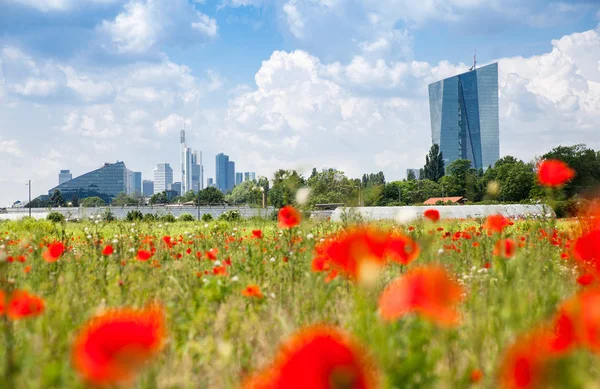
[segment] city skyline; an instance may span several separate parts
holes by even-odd
[[[224,151],[241,167],[271,178],[274,168],[295,169],[308,176],[313,166],[333,166],[355,178],[366,172],[384,171],[390,181],[405,178],[406,169],[420,167],[431,144],[427,84],[467,71],[475,48],[480,65],[499,63],[500,154],[528,160],[555,146],[585,143],[598,150],[600,141],[595,132],[600,126],[600,71],[597,66],[600,55],[600,3],[591,0],[505,1],[500,8],[497,1],[446,2],[444,7],[431,7],[428,2],[366,1],[315,1],[167,0],[51,1],[9,0],[0,3],[0,111],[0,183],[5,189],[0,195],[1,206],[27,197],[26,181],[30,180],[33,197],[56,185],[59,169],[70,169],[74,177],[93,170],[106,161],[125,160],[129,169],[150,178],[156,162],[168,162],[178,178],[180,159],[179,131],[185,126],[187,144],[203,151],[204,181],[215,172],[213,156]]]

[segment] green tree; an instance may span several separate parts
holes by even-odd
[[[444,166],[443,154],[440,150],[439,145],[433,144],[431,147],[429,152],[426,156],[426,160],[422,175],[420,175],[420,179],[428,179],[436,182],[445,175]]]
[[[362,181],[358,179],[354,180],[347,178],[344,173],[339,171],[329,170],[324,172],[318,173],[307,181],[307,185],[311,188],[311,194],[309,200],[309,205],[332,203],[341,203],[349,205],[357,204],[358,196],[358,192]]]
[[[65,205],[65,203],[62,195],[60,191],[61,190],[55,189],[49,200],[52,207],[61,207]]]
[[[279,208],[285,205],[294,203],[295,195],[298,189],[306,185],[305,179],[295,170],[286,170],[280,169],[274,173],[273,185],[268,192],[268,197],[270,204],[277,208]]]
[[[196,200],[196,204],[202,204],[200,205],[209,204],[223,204],[225,195],[216,187],[208,187],[200,191],[199,190]]]
[[[104,200],[97,196],[92,196],[94,197],[89,197],[82,199],[80,203],[82,207],[98,207],[105,206],[106,204]]]
[[[471,161],[464,159],[458,159],[449,164],[446,170],[447,175],[440,179],[440,184],[442,185],[445,196],[462,196],[467,198],[472,201],[476,201],[480,200],[481,194],[477,172],[475,169],[471,168]]]
[[[600,153],[588,148],[583,144],[578,144],[573,146],[559,146],[542,156],[543,159],[557,159],[566,163],[576,171],[576,176],[562,188],[567,198],[573,197],[576,193],[585,197],[594,196],[596,190],[600,184]]]
[[[168,199],[165,191],[157,193],[155,193],[151,198],[149,202],[151,205],[160,204],[166,204],[168,203]]]
[[[235,187],[234,188],[231,193],[225,196],[225,201],[236,204],[262,204],[262,194],[258,187],[256,182],[252,180],[248,180],[243,182]]]
[[[416,180],[416,178],[415,174],[413,170],[409,170],[407,174],[407,180],[410,181]]]
[[[111,205],[116,206],[124,206],[139,205],[139,202],[134,198],[128,195],[125,192],[121,192],[112,200]]]

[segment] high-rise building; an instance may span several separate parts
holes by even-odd
[[[231,190],[234,188],[235,184],[235,165],[234,161],[229,160],[231,161],[228,161],[227,176],[227,190]]]
[[[253,180],[257,179],[256,178],[256,173],[254,172],[245,172],[244,175],[244,181]]]
[[[207,187],[211,187],[215,185],[214,184],[213,178],[208,178],[207,181]]]
[[[227,191],[227,175],[229,159],[229,156],[222,153],[216,155],[215,168],[216,166],[215,177],[215,183],[217,188],[223,192]]]
[[[140,172],[132,172],[133,179],[132,186],[132,193],[130,194],[137,195],[141,195],[142,193],[142,173]]]
[[[235,175],[235,184],[236,186],[241,184],[243,181],[244,173],[240,172],[236,172]]]
[[[72,175],[70,172],[70,170],[60,170],[59,177],[59,185],[60,185],[72,179]]]
[[[59,190],[65,200],[69,200],[75,196],[80,199],[88,197],[97,196],[109,203],[115,196],[122,192],[127,192],[128,182],[128,170],[123,162],[118,162],[112,164],[106,163],[100,168],[84,174],[61,184],[49,190],[48,193],[51,196],[55,190]]]
[[[171,190],[171,188],[173,181],[173,171],[168,163],[159,163],[154,170],[154,194],[160,193],[167,190]]]
[[[171,190],[175,191],[177,196],[181,196],[182,194],[182,183],[180,182],[173,182],[171,186]]]
[[[202,154],[200,151],[193,151],[192,148],[188,147],[186,143],[185,130],[181,130],[180,135],[181,161],[181,192],[186,193],[191,190],[198,191],[203,189],[203,177]]]
[[[473,70],[430,84],[429,89],[430,117],[433,143],[438,144],[443,155],[446,166],[453,161],[459,159],[469,159],[475,169],[484,169],[495,164],[499,157],[499,117],[498,94],[498,64],[495,63],[476,69],[474,63]]]
[[[154,182],[151,180],[143,180],[143,194],[145,197],[152,196],[154,193]]]

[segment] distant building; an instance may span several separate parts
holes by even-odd
[[[256,178],[256,173],[254,172],[245,172],[244,175],[244,181],[253,180],[257,179]]]
[[[154,170],[154,194],[160,193],[167,190],[171,190],[171,188],[173,181],[173,171],[168,163],[159,163]]]
[[[235,185],[235,164],[232,160],[228,161],[227,178],[227,189],[228,191],[232,190]]]
[[[186,143],[185,130],[181,130],[180,135],[181,161],[181,193],[186,193],[191,190],[196,191],[203,189],[203,177],[202,154],[200,151],[193,151],[192,148],[188,147]]]
[[[128,169],[128,187],[127,194],[132,195],[141,195],[142,193],[142,176],[141,172],[137,172],[129,171]]]
[[[484,169],[495,164],[499,157],[499,125],[498,80],[498,62],[430,84],[429,89],[429,97],[432,140],[432,144],[438,144],[443,155],[445,166],[458,159],[467,159],[471,161],[473,169]]]
[[[173,182],[171,186],[171,190],[175,191],[177,194],[177,196],[181,196],[182,194],[182,183],[180,182]]]
[[[60,170],[59,177],[59,185],[60,185],[72,179],[72,175],[70,172],[70,170]]]
[[[407,179],[408,177],[410,172],[412,172],[417,180],[418,179],[420,178],[420,169],[407,169],[406,172]]]
[[[143,185],[143,196],[148,197],[153,195],[154,193],[154,182],[151,180],[143,180],[142,187]]]
[[[216,157],[216,187],[223,192],[231,191],[235,185],[235,163],[229,160],[229,156],[222,153],[219,153]]]
[[[214,183],[213,178],[208,178],[207,181],[207,187],[213,187],[214,185]]]
[[[106,163],[100,168],[84,174],[61,184],[49,190],[47,195],[51,196],[55,190],[59,190],[66,202],[75,197],[82,199],[88,197],[97,196],[109,203],[115,196],[122,192],[127,193],[128,181],[128,170],[123,162],[117,162],[112,164]]]
[[[235,184],[236,186],[239,185],[243,182],[244,173],[240,172],[236,172],[235,177]]]

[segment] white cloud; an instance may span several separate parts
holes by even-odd
[[[198,11],[186,0],[132,0],[124,5],[124,10],[111,21],[104,21],[99,29],[101,33],[106,35],[110,42],[105,45],[107,49],[122,54],[135,54],[146,53],[166,43],[177,44],[187,44],[202,43],[217,36],[218,27],[216,20]]]
[[[154,126],[161,135],[164,135],[170,132],[178,131],[191,124],[191,120],[189,118],[185,118],[177,114],[170,114],[170,115],[161,120],[157,121]]]
[[[65,12],[71,10],[77,6],[94,5],[106,5],[121,2],[124,0],[7,0],[7,2],[21,5],[32,8],[45,13],[56,12]]]
[[[9,140],[0,140],[0,153],[4,153],[17,157],[19,157],[23,155],[23,153],[19,147],[18,144],[17,140],[13,139]]]

